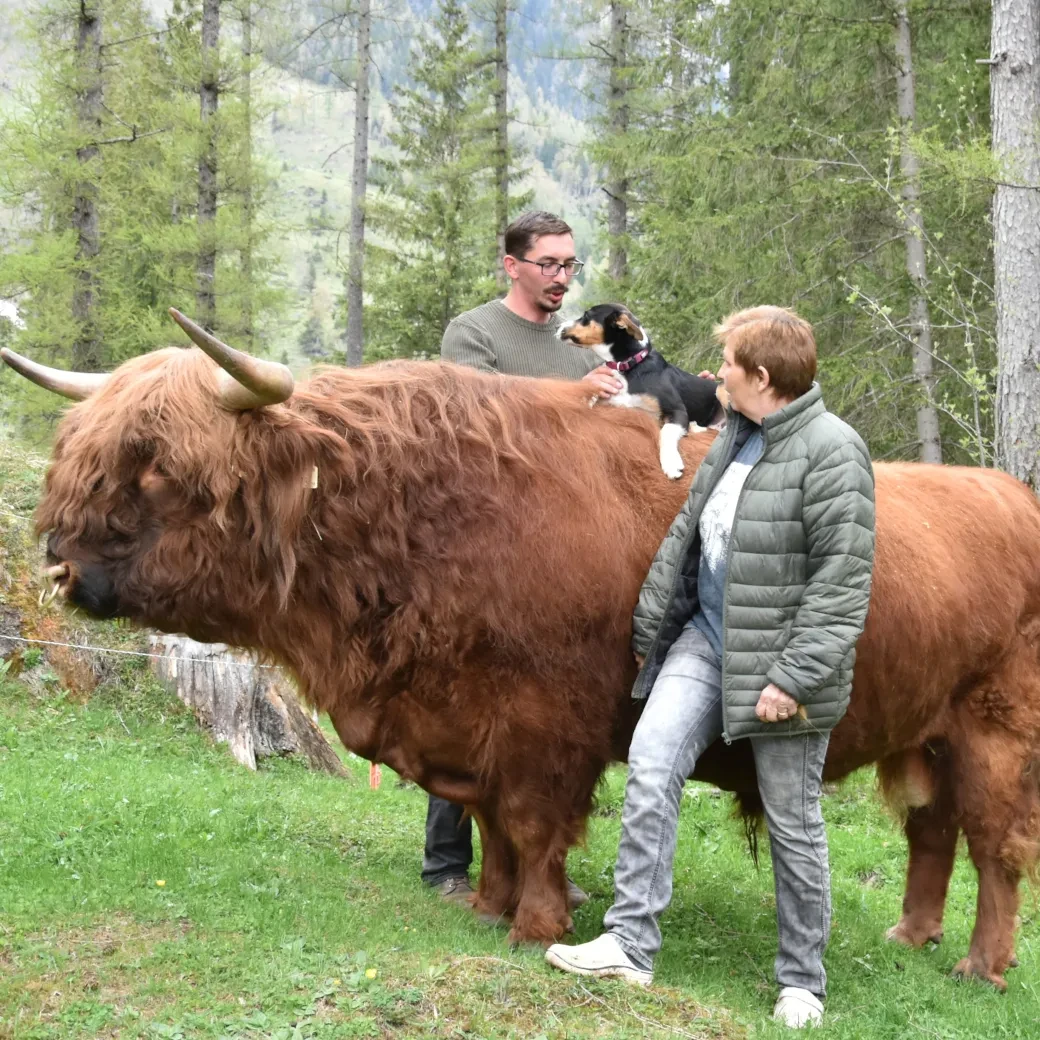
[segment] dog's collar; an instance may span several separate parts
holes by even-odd
[[[628,371],[646,359],[650,352],[650,346],[644,348],[634,355],[623,361],[606,361],[605,363],[608,368],[623,373]]]

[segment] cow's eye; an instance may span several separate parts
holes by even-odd
[[[157,460],[152,460],[141,473],[138,479],[139,488],[146,494],[153,494],[160,493],[169,486],[170,477],[165,467]]]

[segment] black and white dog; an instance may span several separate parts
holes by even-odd
[[[619,304],[600,304],[589,309],[579,318],[562,326],[557,334],[564,341],[593,350],[627,386],[627,390],[609,399],[609,403],[624,406],[639,406],[639,396],[650,396],[658,402],[663,423],[660,440],[660,460],[663,471],[670,479],[677,479],[683,472],[684,464],[678,449],[678,441],[687,433],[690,422],[706,427],[719,424],[724,419],[724,408],[717,396],[717,385],[714,381],[693,375],[671,364],[651,346],[649,337],[628,309]]]

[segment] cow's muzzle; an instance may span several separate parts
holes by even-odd
[[[70,561],[64,561],[47,567],[43,573],[51,583],[50,588],[42,593],[40,599],[41,604],[45,604],[57,598],[82,609],[98,619],[110,619],[119,615],[119,601],[114,585],[103,566],[96,564],[83,564]]]

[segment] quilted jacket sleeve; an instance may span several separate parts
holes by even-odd
[[[792,638],[768,674],[768,679],[801,703],[809,703],[847,658],[863,629],[868,607],[874,556],[874,478],[866,447],[853,433],[810,469],[804,480],[802,509],[808,550],[808,579],[792,629]]]
[[[656,554],[647,577],[641,588],[638,602],[633,615],[632,650],[643,657],[647,656],[655,636],[663,621],[676,571],[681,562],[681,555],[689,525],[691,504],[694,496],[690,494],[672,524]]]

